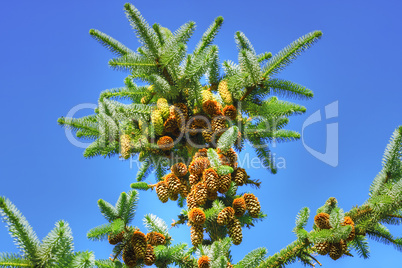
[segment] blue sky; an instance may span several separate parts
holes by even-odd
[[[269,218],[250,230],[244,230],[243,244],[231,248],[236,263],[249,251],[260,246],[267,247],[269,256],[296,239],[292,231],[297,212],[304,206],[310,207],[312,214],[331,196],[335,196],[345,211],[366,200],[370,183],[381,167],[382,154],[394,129],[402,123],[400,75],[402,71],[401,33],[402,19],[400,15],[402,4],[398,1],[255,1],[177,1],[140,1],[133,2],[150,24],[156,22],[174,30],[191,19],[197,23],[197,29],[189,48],[194,46],[203,32],[217,16],[224,16],[225,22],[215,42],[219,47],[221,61],[228,59],[237,60],[237,53],[233,37],[236,30],[243,31],[258,52],[270,51],[275,53],[299,37],[313,30],[323,30],[323,38],[277,77],[303,84],[315,92],[313,100],[299,102],[307,107],[307,114],[291,118],[290,128],[301,132],[303,123],[310,115],[337,100],[339,104],[339,116],[309,126],[304,133],[304,140],[307,145],[321,152],[325,151],[326,123],[339,123],[339,165],[333,168],[310,154],[301,141],[279,144],[273,149],[277,157],[285,160],[286,167],[273,176],[261,168],[247,168],[250,175],[263,181],[262,189],[254,190]],[[115,158],[83,159],[83,150],[72,145],[56,122],[57,118],[64,115],[78,103],[96,103],[100,91],[121,86],[126,73],[111,71],[106,62],[113,56],[89,36],[88,30],[95,27],[134,49],[139,45],[122,11],[125,1],[92,1],[10,1],[3,4],[0,13],[0,25],[2,60],[0,67],[0,78],[2,126],[0,134],[4,151],[0,156],[0,194],[9,198],[22,211],[41,239],[51,230],[57,220],[64,219],[70,223],[75,239],[75,250],[93,250],[98,258],[108,258],[112,248],[105,242],[92,242],[86,239],[86,231],[105,222],[97,208],[97,200],[101,198],[114,203],[122,191],[128,191],[130,183],[134,180],[137,168]],[[372,251],[370,260],[347,257],[335,262],[328,257],[318,257],[325,267],[394,267],[401,259],[401,253],[388,246],[370,241]],[[139,207],[134,224],[142,227],[141,218],[147,213],[153,213],[171,223],[180,210],[173,202],[162,204],[156,200],[154,192],[141,192]],[[3,224],[0,228],[0,252],[17,252]],[[188,228],[182,227],[170,230],[175,242],[190,242]],[[402,228],[391,227],[395,235],[402,235]],[[302,267],[299,262],[288,267]]]

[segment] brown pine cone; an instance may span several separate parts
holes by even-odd
[[[207,129],[202,131],[202,135],[205,140],[205,142],[210,143],[212,141],[213,131],[211,130]]]
[[[146,235],[146,237],[147,243],[153,246],[164,245],[166,241],[165,238],[166,237],[162,234],[157,232],[151,232]]]
[[[178,177],[182,177],[186,175],[187,173],[187,168],[185,164],[180,162],[181,163],[178,163],[174,164],[171,168],[172,173],[173,173]]]
[[[124,237],[124,231],[122,231],[122,232],[116,235],[108,235],[108,240],[111,245],[116,245],[118,243],[122,242]]]
[[[329,252],[329,256],[334,260],[336,260],[340,258],[343,254],[343,248],[341,244],[342,243],[331,243],[330,245]]]
[[[237,168],[234,172],[233,177],[232,175],[232,180],[237,184],[235,185],[240,186],[244,185],[249,177],[246,172],[245,169],[241,168]]]
[[[234,218],[234,220],[228,224],[229,234],[229,235],[231,238],[234,245],[239,245],[242,241],[243,236],[240,222],[237,218]]]
[[[129,245],[130,246],[126,246],[123,251],[122,258],[124,262],[127,266],[131,268],[131,267],[135,267],[137,260],[136,256],[135,255],[134,249]]]
[[[145,234],[139,231],[135,231],[132,236],[131,241],[132,246],[134,250],[135,255],[137,259],[143,259],[145,256],[147,248],[147,242]]]
[[[203,179],[208,189],[208,191],[213,192],[217,192],[219,187],[219,176],[216,171],[212,168],[207,168],[203,173]]]
[[[315,246],[316,252],[321,255],[325,255],[329,253],[330,247],[330,243],[325,241],[325,242],[320,243],[316,243]]]
[[[208,192],[207,187],[203,182],[200,182],[193,186],[194,198],[195,201],[198,206],[200,206],[204,205],[206,201],[208,196]]]
[[[183,179],[180,179],[181,186],[180,188],[180,192],[179,190],[180,195],[184,198],[189,194],[189,187],[188,183],[185,179],[181,178]]]
[[[194,197],[194,193],[193,192],[189,192],[191,193],[187,195],[187,200],[186,198],[187,204],[187,206],[189,210],[193,209],[193,208],[197,207],[197,203]]]
[[[176,195],[180,192],[181,184],[181,183],[178,177],[176,177],[176,175],[172,173],[168,173],[170,174],[165,175],[163,179],[167,183],[168,187],[168,192],[169,196]]]
[[[218,135],[218,136],[222,134],[226,129],[226,121],[224,117],[225,116],[215,116],[212,120],[211,124],[212,128],[212,131]]]
[[[237,154],[231,147],[229,150],[224,153],[219,149],[217,151],[219,155],[220,161],[222,165],[228,165],[234,168],[236,165],[237,167],[237,158],[238,160]]]
[[[219,113],[221,109],[221,106],[217,101],[213,100],[208,100],[204,102],[203,101],[202,107],[204,112],[210,115],[215,115]]]
[[[244,194],[243,197],[245,201],[247,209],[248,211],[249,209],[249,214],[254,218],[258,218],[261,208],[261,206],[259,202],[257,197],[256,197],[252,194]]]
[[[164,126],[164,131],[168,133],[173,133],[178,130],[178,124],[177,120],[173,117],[170,117],[165,121]]]
[[[226,207],[219,213],[217,219],[217,223],[220,225],[225,225],[231,222],[234,218],[235,212],[233,208],[231,207]]]
[[[147,248],[146,254],[144,258],[144,263],[148,266],[150,266],[154,264],[156,259],[156,258],[153,247],[151,247],[153,246],[149,244],[148,243]]]
[[[189,219],[193,225],[201,225],[205,223],[206,218],[205,214],[202,209],[198,208],[194,208],[189,211],[188,216]]]
[[[331,227],[329,221],[330,215],[326,213],[319,213],[315,216],[314,221],[315,225],[320,229],[330,229]]]
[[[212,201],[217,199],[218,197],[218,195],[216,191],[207,191],[207,199]]]
[[[166,203],[168,201],[169,197],[168,190],[168,186],[166,182],[165,181],[161,181],[157,183],[156,188],[156,192],[159,199],[162,203]]]
[[[228,117],[232,120],[235,120],[237,116],[237,109],[232,105],[228,105],[230,106],[225,106],[225,109],[224,107],[223,112],[224,116]]]
[[[203,149],[199,149],[197,153],[196,152],[193,158],[203,157],[207,157],[207,149],[205,148],[201,148]]]
[[[230,173],[226,175],[224,175],[219,177],[219,190],[218,188],[219,193],[223,193],[222,194],[228,191],[231,185],[231,175]]]
[[[196,135],[197,133],[201,133],[203,129],[207,128],[207,123],[206,118],[202,118],[198,116],[196,117],[191,117],[188,123],[190,125],[188,130],[191,136],[192,135]]]
[[[200,257],[198,261],[198,268],[209,268],[211,267],[209,258],[207,257],[209,256],[204,255]]]
[[[243,216],[247,208],[246,205],[246,203],[243,197],[239,197],[241,198],[235,198],[232,205],[235,212],[235,216],[238,217],[239,217]]]
[[[203,227],[199,225],[194,225],[190,227],[191,237],[192,245],[196,247],[197,246],[202,243],[203,239]]]
[[[343,221],[342,226],[350,225],[352,228],[351,232],[348,237],[347,240],[348,241],[350,241],[354,239],[355,237],[355,228],[353,220],[352,221],[351,217],[348,216],[344,218],[344,223]]]
[[[201,157],[193,159],[188,168],[190,174],[199,175],[201,175],[205,169],[207,169],[210,164],[208,158],[204,157]]]
[[[200,175],[190,174],[189,177],[189,182],[191,186],[195,185],[197,183],[201,180],[201,176]]]

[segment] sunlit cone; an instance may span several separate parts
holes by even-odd
[[[168,136],[164,136],[160,138],[159,138],[157,142],[158,147],[162,150],[166,151],[171,150],[174,146],[174,142],[172,138]]]
[[[135,267],[137,260],[136,255],[135,257],[134,249],[130,246],[126,246],[123,251],[122,258],[124,262],[127,266],[131,268],[131,267]]]
[[[254,196],[254,194],[244,194],[243,197],[245,201],[247,210],[249,211],[250,216],[252,216],[254,218],[258,218],[261,208],[260,202],[259,202],[257,197]]]
[[[192,192],[189,193],[191,194],[188,194],[186,199],[188,210],[190,210],[196,207],[197,207],[197,203],[194,197],[194,193]]]
[[[232,95],[228,89],[227,80],[224,80],[220,82],[218,87],[218,91],[221,97],[225,104],[230,105],[233,103]]]
[[[168,187],[168,194],[171,195],[176,195],[180,192],[181,184],[180,180],[179,179],[175,174],[171,173],[165,175],[163,179],[167,183]]]
[[[205,214],[202,209],[198,208],[194,208],[189,211],[188,216],[189,219],[193,225],[201,225],[205,223],[206,218]]]
[[[190,174],[189,177],[189,181],[190,185],[194,185],[200,181],[202,177],[200,175]]]
[[[146,237],[147,243],[153,246],[164,245],[166,241],[165,238],[166,237],[162,234],[157,232],[151,232],[146,235]]]
[[[318,213],[314,218],[314,222],[316,226],[320,229],[330,229],[331,227],[329,221],[330,215],[322,212],[323,213]]]
[[[164,126],[164,131],[168,133],[173,133],[178,130],[178,123],[176,119],[172,117],[170,117],[165,121]]]
[[[217,223],[220,225],[225,225],[231,222],[234,218],[235,212],[233,208],[231,207],[226,207],[219,213],[217,219]]]
[[[213,100],[208,100],[204,102],[203,101],[202,108],[203,106],[203,111],[207,114],[211,115],[215,115],[219,114],[221,107],[221,106],[217,101]]]
[[[240,222],[237,218],[233,218],[235,219],[229,223],[228,226],[228,230],[230,238],[231,238],[234,245],[239,245],[242,241],[243,236]]]
[[[116,245],[118,243],[122,242],[123,240],[124,235],[124,231],[122,231],[122,232],[116,235],[108,235],[108,242],[112,245]]]
[[[212,119],[211,124],[212,130],[213,132],[218,134],[219,135],[223,134],[223,133],[226,129],[226,121],[224,117],[222,116],[216,116]]]
[[[237,109],[232,105],[227,105],[229,106],[225,106],[225,108],[223,110],[223,115],[230,118],[231,120],[235,120],[237,116]]]
[[[205,142],[210,143],[212,140],[213,131],[207,129],[202,131],[202,135],[205,140]]]
[[[231,148],[225,152],[222,152],[219,148],[217,151],[219,155],[220,161],[222,165],[228,165],[234,168],[236,165],[238,157],[236,152]]]
[[[152,111],[151,116],[151,122],[154,128],[155,134],[158,135],[162,135],[164,128],[164,124],[161,112],[157,109],[156,109]]]
[[[232,175],[232,179],[236,184],[237,186],[241,186],[246,183],[246,182],[249,177],[246,172],[245,169],[241,168],[237,168],[234,172],[233,177]]]
[[[121,154],[122,158],[127,159],[131,158],[130,157],[131,145],[131,139],[129,135],[128,134],[124,134],[120,136],[120,144]]]
[[[185,164],[180,162],[175,164],[171,167],[171,171],[178,177],[182,177],[186,175],[187,173],[187,168]]]
[[[139,231],[135,231],[132,236],[131,241],[132,246],[134,250],[135,255],[137,259],[142,259],[145,257],[147,246],[146,235],[143,233]]]
[[[354,239],[355,237],[355,228],[353,220],[352,221],[351,217],[348,216],[344,218],[344,222],[342,224],[343,226],[350,225],[352,228],[352,230],[347,239],[347,241],[350,241]]]
[[[203,179],[207,187],[210,192],[217,192],[219,187],[219,176],[216,171],[212,168],[207,168],[209,169],[204,170],[203,175]]]
[[[219,177],[219,185],[218,192],[223,194],[224,193],[228,191],[231,185],[231,175],[230,173],[226,175],[224,175]]]
[[[192,225],[190,229],[191,237],[191,241],[193,246],[197,246],[202,243],[203,237],[203,227],[200,225]]]
[[[198,152],[196,152],[193,158],[203,157],[207,157],[207,149],[205,148],[201,148],[203,149],[199,149]]]
[[[239,217],[243,216],[246,211],[247,207],[246,208],[246,203],[243,197],[241,197],[233,200],[232,206],[235,212],[235,216],[238,217]]]
[[[209,258],[207,257],[209,256],[204,255],[200,257],[198,261],[198,268],[209,268],[211,267]]]
[[[195,201],[198,206],[200,206],[204,205],[206,201],[208,196],[208,192],[207,187],[203,182],[200,182],[193,186],[194,198]]]
[[[204,157],[201,157],[193,159],[188,168],[188,171],[191,173],[189,174],[201,175],[205,169],[207,169],[210,164],[208,158]]]
[[[341,244],[339,243],[330,243],[329,254],[330,257],[334,260],[336,260],[340,258],[343,254],[343,248]]]
[[[183,178],[181,178],[180,181],[181,184],[179,193],[183,198],[187,197],[187,196],[189,193],[190,188],[189,187],[188,182]]]
[[[345,240],[341,239],[339,243],[340,247],[342,251],[342,253],[343,253],[347,252],[348,248],[347,244]]]
[[[201,93],[202,97],[202,101],[203,103],[209,100],[213,100],[214,98],[212,92],[209,90],[202,90]]]
[[[326,242],[319,243],[315,243],[315,248],[317,253],[321,255],[325,255],[329,253],[330,247],[330,243],[325,241]]]
[[[161,114],[163,119],[165,119],[169,117],[169,105],[166,99],[164,98],[159,98],[157,101],[157,107],[159,111],[160,109]]]
[[[157,183],[156,188],[156,192],[158,197],[161,202],[165,203],[167,202],[169,198],[168,191],[168,186],[166,182],[165,181],[161,181]]]
[[[154,264],[156,259],[156,258],[153,247],[153,246],[149,244],[148,243],[147,248],[146,254],[144,258],[144,263],[148,266],[150,266]]]

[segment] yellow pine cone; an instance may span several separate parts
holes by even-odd
[[[159,98],[157,101],[157,107],[159,111],[160,109],[161,114],[163,119],[165,119],[169,117],[169,105],[166,99],[164,98]]]
[[[204,255],[200,257],[198,261],[198,268],[209,268],[211,267],[209,258],[207,257],[209,256]]]
[[[330,215],[322,212],[323,213],[318,213],[314,218],[314,222],[316,226],[320,229],[329,229],[331,228],[329,220],[330,219]]]
[[[234,102],[233,101],[232,95],[228,89],[228,85],[227,80],[224,80],[220,82],[218,87],[218,91],[221,97],[225,104],[230,105]]]
[[[197,205],[200,206],[204,205],[206,201],[208,196],[208,192],[207,187],[203,182],[200,182],[193,186],[192,191],[194,194],[194,199]]]
[[[147,246],[147,250],[144,258],[144,263],[148,266],[150,266],[154,264],[156,259],[156,257],[154,251],[153,246],[148,244]]]
[[[162,135],[164,128],[164,124],[161,112],[157,109],[156,109],[151,112],[151,122],[154,127],[155,134],[158,135]]]
[[[259,202],[257,197],[254,196],[254,194],[244,194],[243,197],[245,201],[247,209],[248,211],[249,209],[249,214],[254,218],[258,218],[261,208],[261,206]]]
[[[197,246],[202,243],[203,239],[203,227],[200,225],[192,225],[190,229],[192,245],[195,246]]]
[[[226,207],[219,213],[217,219],[217,223],[220,225],[225,225],[229,223],[234,219],[235,213],[234,209],[231,207]]]
[[[121,155],[124,159],[128,159],[130,158],[131,144],[131,139],[129,135],[128,134],[124,134],[120,136],[120,141]]]
[[[214,100],[214,98],[212,92],[209,90],[202,90],[201,93],[202,97],[202,101],[203,103],[209,100]]]
[[[239,245],[242,241],[243,236],[240,222],[237,218],[234,218],[234,219],[228,226],[229,235],[231,238],[234,245]]]

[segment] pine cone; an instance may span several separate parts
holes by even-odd
[[[319,213],[315,216],[314,221],[315,225],[320,229],[330,229],[331,227],[329,221],[330,215],[326,213]]]
[[[190,174],[189,177],[189,181],[190,185],[194,185],[200,181],[201,180],[201,176],[193,174]]]
[[[127,159],[131,158],[130,157],[131,145],[131,139],[129,135],[128,134],[124,134],[120,136],[120,144],[121,154],[122,158]]]
[[[183,198],[187,197],[187,196],[189,193],[189,188],[188,183],[185,179],[181,178],[180,181],[181,184],[179,194],[180,192],[180,194]]]
[[[220,82],[218,87],[218,91],[221,97],[225,104],[229,105],[233,103],[232,95],[228,89],[228,85],[227,80],[224,80]]]
[[[352,228],[351,232],[348,237],[347,240],[348,241],[350,241],[354,239],[355,237],[355,228],[353,220],[352,221],[351,217],[348,216],[344,218],[344,223],[343,221],[342,226],[350,225]]]
[[[217,199],[218,197],[218,195],[216,191],[207,191],[207,199],[212,201]]]
[[[228,261],[226,268],[233,268],[233,265],[229,262]]]
[[[186,175],[187,173],[187,168],[185,164],[180,162],[175,164],[171,167],[171,171],[178,177],[182,177]]]
[[[137,259],[143,259],[145,256],[147,248],[147,243],[145,234],[139,231],[135,231],[132,236],[131,241],[132,246],[134,250],[135,255]]]
[[[219,135],[223,134],[223,133],[226,129],[226,121],[224,116],[215,116],[212,120],[211,124],[212,130],[215,133],[219,136]]]
[[[249,214],[254,218],[258,218],[261,208],[261,206],[259,202],[257,197],[256,197],[252,194],[244,194],[243,197],[245,201],[247,210],[249,210]]]
[[[219,114],[220,110],[221,110],[221,106],[217,101],[213,100],[208,100],[202,103],[204,104],[202,105],[203,109],[204,112],[210,115],[214,115]]]
[[[171,173],[168,174],[164,176],[164,181],[167,183],[168,187],[168,192],[169,196],[178,194],[180,192],[181,184],[179,179],[175,174]]]
[[[219,176],[216,171],[212,168],[207,168],[203,173],[203,179],[208,189],[208,191],[213,192],[217,192],[219,187],[218,182],[219,184]]]
[[[202,101],[203,103],[209,100],[213,100],[214,98],[212,92],[209,90],[202,90],[201,93],[202,97]]]
[[[237,218],[234,218],[234,220],[228,224],[228,231],[234,245],[239,245],[242,241],[243,236],[240,222]]]
[[[331,243],[330,246],[329,252],[329,256],[334,260],[336,260],[340,258],[343,255],[342,246],[340,243]]]
[[[173,133],[178,130],[178,124],[177,120],[173,117],[170,117],[165,121],[164,126],[164,131],[169,133]]]
[[[237,153],[231,148],[226,152],[224,153],[219,149],[218,148],[218,152],[221,164],[224,165],[228,165],[234,168],[236,165],[237,167],[237,158],[238,160]]]
[[[200,257],[198,261],[198,268],[209,268],[211,267],[209,258],[207,257],[209,256],[204,255]]]
[[[197,153],[196,152],[193,158],[195,158],[193,159],[200,157],[207,157],[207,149],[205,148],[201,148],[203,149],[199,149]]]
[[[239,197],[241,198],[235,198],[232,205],[235,212],[235,216],[238,217],[239,217],[243,216],[247,208],[246,205],[246,203],[243,197]]]
[[[148,266],[150,266],[154,264],[156,259],[156,258],[153,247],[152,245],[147,245],[147,249],[146,254],[144,258],[144,263]]]
[[[201,175],[204,170],[210,165],[208,158],[204,157],[201,157],[193,159],[188,168],[190,174]]]
[[[203,182],[200,182],[193,186],[194,199],[197,205],[200,206],[204,205],[206,201],[208,196],[208,192],[207,187]]]
[[[188,194],[186,199],[188,210],[190,210],[196,207],[197,207],[197,203],[194,197],[194,193],[192,192],[189,194]]]
[[[237,168],[234,172],[233,177],[232,175],[232,180],[237,184],[235,185],[240,186],[244,185],[249,177],[246,172],[245,169],[241,168]]]
[[[176,103],[170,107],[170,117],[174,117],[177,121],[178,123],[178,127],[180,131],[184,131],[185,129],[185,123],[188,118],[188,110],[187,106],[183,103]]]
[[[193,225],[201,225],[205,223],[206,218],[205,214],[202,209],[198,208],[194,208],[189,211],[188,216],[189,220],[191,221]]]
[[[179,194],[175,193],[177,194],[174,194],[170,193],[169,196],[170,200],[175,201],[177,201],[179,197]]]
[[[225,225],[231,222],[234,218],[235,212],[233,208],[231,207],[226,207],[219,213],[217,219],[217,223],[220,225]]]
[[[205,140],[205,142],[210,143],[212,139],[213,131],[212,131],[208,129],[207,130],[203,130],[202,133],[202,135]]]
[[[159,138],[157,142],[158,147],[162,150],[167,151],[171,150],[174,146],[174,142],[172,138],[168,136],[164,136],[160,138]]]
[[[167,202],[169,198],[168,191],[168,186],[166,182],[165,181],[161,181],[157,183],[156,188],[156,192],[159,199],[162,203],[166,203]]]
[[[122,231],[122,232],[116,235],[108,235],[108,240],[111,245],[116,245],[118,243],[122,242],[124,237],[124,231]]]
[[[194,225],[190,227],[191,237],[192,245],[196,247],[197,246],[202,243],[203,239],[203,227],[199,225]]]
[[[164,245],[166,241],[165,238],[166,237],[162,234],[157,232],[151,232],[146,235],[146,237],[147,243],[153,246]]]
[[[226,175],[224,175],[219,177],[219,190],[218,188],[219,193],[223,193],[222,194],[228,191],[231,185],[231,175],[230,173]]]
[[[207,119],[203,117],[197,116],[198,117],[194,117],[189,120],[188,124],[190,124],[189,130],[190,135],[196,135],[197,133],[201,133],[203,129],[207,128]]]
[[[320,243],[316,243],[315,246],[316,252],[321,255],[325,255],[329,253],[330,247],[330,243],[325,241],[325,242]]]
[[[235,120],[237,116],[237,109],[232,105],[228,105],[230,106],[225,106],[225,109],[224,107],[223,112],[224,116],[228,117],[232,120]]]
[[[153,110],[151,114],[151,120],[153,127],[154,125],[154,130],[156,135],[162,135],[164,128],[164,124],[161,112],[160,111],[156,109],[157,110]]]
[[[161,114],[163,119],[165,119],[169,117],[169,105],[166,99],[164,98],[159,98],[157,101],[157,107],[159,111],[160,109]]]
[[[124,262],[127,266],[131,268],[131,267],[135,267],[137,260],[137,258],[135,256],[134,249],[130,246],[126,246],[123,251],[122,257]]]

